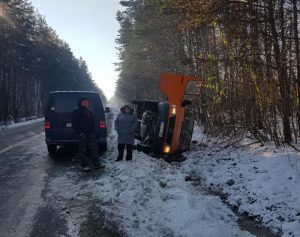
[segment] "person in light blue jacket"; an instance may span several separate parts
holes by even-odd
[[[132,155],[134,143],[135,135],[135,131],[137,122],[137,118],[134,114],[134,110],[128,105],[124,105],[121,109],[115,121],[115,128],[118,134],[118,150],[119,154],[116,160],[116,161],[120,161],[123,160],[124,152],[126,146],[126,160],[128,161],[132,160]]]

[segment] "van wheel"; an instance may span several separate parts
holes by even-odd
[[[107,143],[99,143],[98,149],[98,153],[100,154],[106,152],[107,150]]]
[[[56,153],[57,149],[57,145],[47,145],[48,152],[50,155],[54,155]]]

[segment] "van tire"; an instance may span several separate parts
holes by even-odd
[[[99,154],[103,153],[107,151],[107,143],[99,143],[98,148],[98,152]]]
[[[57,149],[57,145],[47,145],[48,152],[50,155],[54,155],[56,153]]]

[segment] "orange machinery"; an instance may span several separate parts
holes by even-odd
[[[160,77],[160,89],[167,98],[167,101],[160,102],[148,101],[133,101],[133,104],[137,105],[137,115],[140,123],[137,131],[136,138],[140,140],[137,149],[147,152],[151,152],[159,154],[172,154],[189,149],[193,131],[194,121],[194,114],[188,107],[190,101],[185,100],[187,85],[192,81],[198,81],[201,86],[201,81],[199,78],[170,73],[162,73]]]
[[[169,152],[173,153],[180,150],[181,146],[181,141],[182,133],[183,124],[185,123],[185,119],[189,119],[186,116],[186,108],[184,98],[186,93],[186,89],[189,82],[193,81],[197,81],[201,82],[199,78],[170,73],[162,73],[160,79],[160,90],[167,96],[167,100],[169,104],[169,117],[176,116],[175,122],[175,126],[172,139],[171,141],[171,145],[165,144],[163,151],[165,153],[169,153]],[[170,151],[168,150],[170,146]]]

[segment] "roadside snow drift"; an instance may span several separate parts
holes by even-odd
[[[34,119],[26,121],[16,123],[12,122],[11,124],[7,125],[2,125],[0,126],[0,130],[3,130],[15,128],[29,125],[40,122],[44,120],[44,118],[34,118]]]
[[[219,190],[228,195],[226,202],[236,209],[241,213],[251,216],[258,221],[285,236],[300,236],[300,192],[299,162],[299,154],[291,149],[284,148],[276,149],[271,146],[261,146],[253,141],[248,140],[236,147],[224,148],[213,141],[205,138],[200,128],[196,128],[193,139],[197,141],[192,150],[186,153],[187,160],[182,163],[169,164],[163,160],[150,157],[140,152],[134,151],[134,158],[132,162],[125,161],[115,162],[117,155],[117,136],[114,131],[109,138],[109,149],[106,156],[101,159],[106,165],[105,170],[88,173],[81,173],[77,166],[54,178],[49,186],[49,195],[53,195],[53,199],[61,200],[56,207],[62,210],[67,209],[65,216],[68,222],[69,236],[78,236],[81,223],[85,221],[89,214],[86,207],[93,203],[92,210],[99,210],[106,220],[113,224],[122,236],[165,237],[242,237],[253,236],[238,225],[238,218],[228,206],[218,197],[210,195],[208,190]],[[72,206],[64,207],[68,202],[63,200],[71,200]]]
[[[101,208],[107,219],[118,227],[123,236],[164,237],[168,236],[193,237],[231,237],[235,236],[244,237],[253,236],[248,232],[241,230],[237,223],[237,218],[231,210],[217,197],[208,195],[199,187],[195,187],[190,182],[186,182],[186,173],[182,172],[181,164],[170,164],[161,159],[152,158],[140,152],[135,152],[133,161],[114,162],[117,156],[116,133],[109,138],[109,150],[103,160],[106,165],[105,171],[93,171],[89,173],[81,173],[77,168],[73,171],[67,171],[63,176],[59,176],[54,179],[49,187],[49,194],[53,194],[57,200],[72,200],[77,203],[84,203],[80,205],[76,205],[66,208],[70,209],[66,215],[69,224],[70,236],[78,236],[80,225],[87,216],[86,210],[80,207],[84,205],[89,205],[89,200],[99,200],[97,205]],[[60,204],[56,207],[65,210],[64,204]]]
[[[112,168],[110,176],[104,177],[100,182],[100,187],[92,182],[88,185],[93,186],[94,193],[98,193],[98,197],[103,200],[108,204],[111,203],[111,207],[105,207],[106,211],[114,213],[114,216],[119,216],[122,229],[125,229],[129,236],[222,236],[251,236],[243,232],[237,227],[236,220],[233,214],[218,198],[204,195],[201,191],[196,190],[185,182],[185,176],[178,167],[168,164],[163,161],[148,157],[141,153],[137,153],[134,162],[119,163]]]
[[[187,160],[183,166],[185,172],[189,172],[195,174],[205,179],[206,186],[218,190],[220,190],[228,195],[227,203],[237,208],[239,213],[244,213],[253,217],[258,221],[276,231],[282,232],[283,236],[300,236],[300,153],[289,147],[277,149],[271,145],[262,146],[261,144],[246,139],[237,146],[232,146],[226,149],[214,142],[204,137],[199,127],[194,133],[194,139],[198,144],[198,148],[187,154]]]

